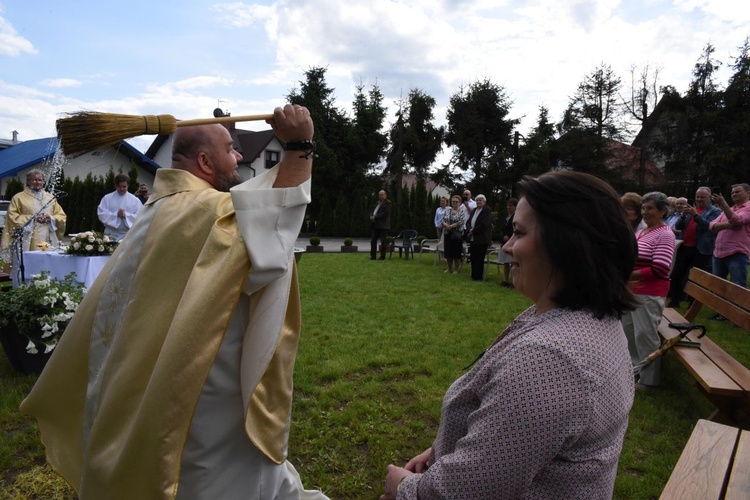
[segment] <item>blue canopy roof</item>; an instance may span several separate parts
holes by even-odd
[[[0,151],[0,178],[14,176],[20,171],[47,160],[53,157],[57,148],[57,137],[25,141]]]
[[[18,172],[48,160],[53,157],[57,148],[58,142],[56,137],[25,141],[0,151],[0,178],[15,176]],[[121,141],[117,146],[121,152],[151,173],[155,172],[161,166],[125,141]]]

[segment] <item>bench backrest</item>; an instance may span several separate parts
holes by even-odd
[[[703,304],[741,328],[750,331],[750,290],[694,267],[690,270],[689,280],[685,288],[685,292],[695,299],[693,304],[685,314],[685,319],[693,322]]]

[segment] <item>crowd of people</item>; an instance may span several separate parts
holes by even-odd
[[[158,171],[152,195],[140,185],[139,198],[129,194],[126,176],[115,178],[115,191],[104,198],[98,210],[109,233],[123,241],[85,297],[48,364],[21,408],[37,419],[49,462],[84,498],[187,498],[324,499],[324,492],[305,489],[287,454],[293,390],[293,370],[301,324],[301,309],[293,247],[309,203],[314,144],[312,119],[304,106],[288,105],[275,109],[269,122],[287,150],[278,166],[243,184],[237,173],[238,154],[226,127],[207,125],[179,128],[173,142],[172,167]],[[503,282],[530,300],[531,306],[508,325],[446,393],[433,444],[402,466],[388,465],[381,499],[484,498],[610,498],[635,391],[659,385],[658,360],[633,376],[634,366],[660,346],[656,329],[668,298],[673,306],[682,302],[685,274],[696,265],[746,288],[750,245],[750,184],[732,185],[731,206],[720,192],[701,186],[693,199],[672,199],[660,192],[617,194],[611,186],[593,175],[572,171],[554,171],[520,181],[518,199],[508,199],[501,235],[506,264]],[[436,233],[443,241],[448,273],[459,273],[467,244],[472,280],[483,280],[485,254],[492,241],[493,215],[485,196],[466,191],[442,200],[435,214]],[[44,195],[42,178],[32,174],[15,204],[31,206],[25,220],[14,213],[11,222],[29,234],[29,242],[64,228],[65,218]],[[384,259],[392,204],[383,190],[369,216],[372,224],[371,259]]]
[[[750,184],[738,183],[731,187],[731,206],[722,193],[703,185],[696,190],[693,204],[687,197],[669,197],[660,192],[652,192],[641,196],[636,193],[625,193],[621,199],[629,221],[637,238],[638,256],[632,276],[631,288],[639,300],[639,306],[622,317],[632,361],[636,365],[661,345],[657,331],[664,307],[678,307],[685,298],[684,290],[691,268],[696,267],[746,288],[750,247]],[[659,358],[639,371],[636,388],[644,391],[659,384]],[[719,314],[712,319],[724,320]]]

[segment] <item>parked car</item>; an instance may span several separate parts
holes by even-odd
[[[0,233],[1,235],[4,229],[5,217],[10,204],[10,200],[0,200]]]

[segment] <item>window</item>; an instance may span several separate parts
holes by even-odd
[[[280,152],[271,150],[265,150],[265,169],[269,169],[275,166],[279,162],[280,158]]]

